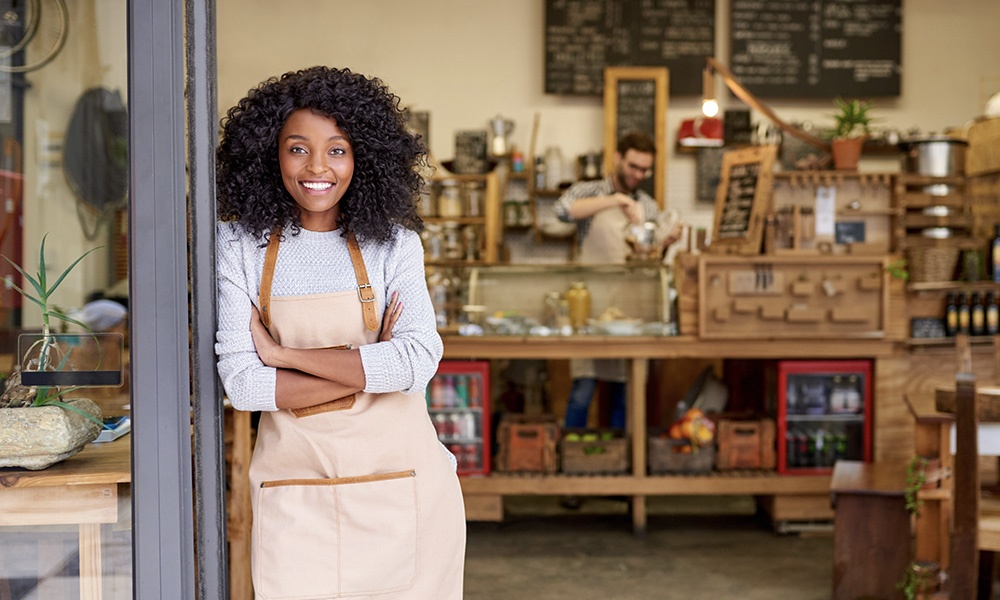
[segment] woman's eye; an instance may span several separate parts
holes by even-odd
[[[339,148],[335,148],[331,149],[330,153],[336,155],[341,155],[346,154],[346,150],[338,147]]]
[[[305,153],[305,149],[295,146],[297,147],[291,147],[289,151],[294,154],[303,154]]]

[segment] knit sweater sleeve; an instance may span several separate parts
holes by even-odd
[[[400,229],[388,249],[388,256],[379,264],[369,265],[384,270],[386,305],[394,292],[398,292],[399,301],[403,303],[403,310],[392,332],[392,340],[363,346],[360,349],[366,380],[365,392],[380,393],[401,391],[405,393],[422,393],[435,373],[443,352],[443,343],[437,331],[433,308],[426,284],[423,260],[423,249],[418,235],[412,231]]]
[[[243,255],[254,247],[232,224],[220,223],[217,229],[217,292],[218,323],[215,348],[218,359],[217,368],[226,393],[234,408],[249,411],[277,411],[275,400],[276,369],[263,365],[257,355],[249,328],[252,299],[257,296],[259,283],[256,278],[248,277],[248,263],[254,263]]]

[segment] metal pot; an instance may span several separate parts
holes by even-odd
[[[967,141],[946,136],[929,136],[924,138],[914,139],[903,142],[898,145],[903,152],[903,168],[905,172],[927,176],[944,177],[964,174],[966,149],[968,145]]]

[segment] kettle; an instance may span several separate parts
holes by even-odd
[[[507,139],[513,129],[514,125],[513,121],[504,118],[499,114],[489,121],[490,130],[492,135],[491,152],[494,156],[502,156],[508,154],[508,143]]]

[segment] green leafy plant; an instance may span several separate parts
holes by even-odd
[[[899,259],[887,264],[885,268],[886,272],[892,277],[901,280],[905,282],[909,280],[908,265],[908,261],[905,259]]]
[[[918,493],[926,481],[926,468],[929,462],[925,457],[915,456],[908,465],[904,491],[905,508],[912,514],[919,514],[919,510],[924,502],[918,497]]]
[[[914,571],[911,563],[907,568],[903,579],[896,583],[896,588],[902,591],[906,599],[907,600],[915,600],[916,596],[921,584],[921,580]]]
[[[15,268],[24,278],[24,287],[31,287],[31,293],[12,283],[12,287],[26,299],[36,304],[41,309],[42,327],[42,336],[28,351],[29,356],[37,348],[37,358],[30,359],[20,370],[60,370],[65,366],[69,358],[69,353],[63,354],[54,342],[52,330],[54,321],[63,324],[70,323],[76,325],[89,332],[91,331],[87,325],[66,315],[61,309],[50,305],[51,296],[73,269],[87,256],[101,247],[97,247],[89,250],[75,260],[50,284],[45,259],[46,234],[42,239],[40,250],[38,271],[34,277],[5,255],[0,256]],[[46,386],[38,386],[34,392],[20,395],[17,400],[6,400],[5,404],[13,407],[20,406],[58,406],[64,409],[76,412],[104,426],[100,419],[70,404],[59,399],[62,395],[80,388],[74,387],[63,389]],[[6,390],[3,398],[9,397]]]
[[[869,134],[869,126],[873,119],[868,112],[874,108],[873,102],[855,99],[847,100],[839,97],[834,100],[834,104],[838,108],[838,112],[833,114],[836,125],[831,135],[832,139],[839,139],[865,137]]]

